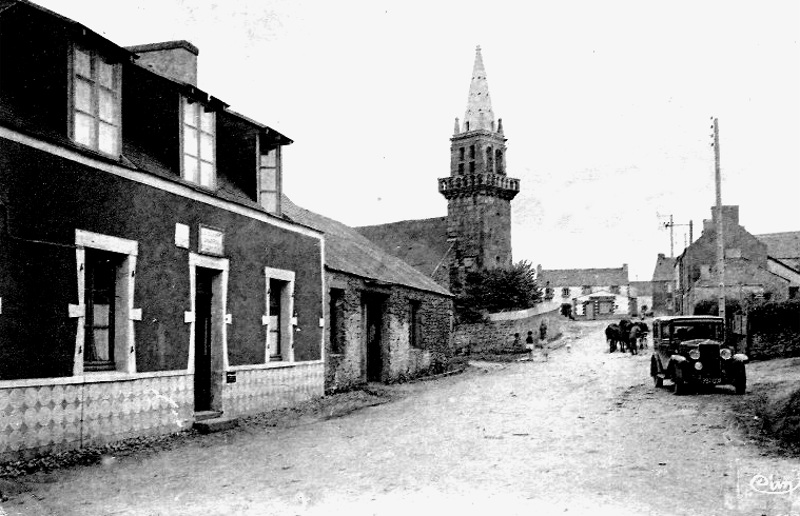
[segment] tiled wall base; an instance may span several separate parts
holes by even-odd
[[[241,369],[236,370],[236,383],[224,383],[223,394],[223,408],[226,416],[238,416],[258,413],[289,406],[324,395],[324,365],[321,361],[309,363],[296,363],[289,367]]]
[[[189,428],[194,420],[194,400],[193,375],[179,372],[174,374],[159,373],[156,377],[116,379],[81,383],[82,378],[43,379],[38,386],[35,380],[15,382],[25,384],[8,387],[0,386],[0,461],[8,461],[88,446],[98,445],[134,437],[178,432]],[[243,368],[236,371],[236,383],[223,383],[223,409],[226,417],[253,414],[292,405],[324,394],[324,365],[321,361],[307,364],[300,363],[278,368]]]
[[[71,379],[41,380],[48,385],[37,385],[27,381],[25,386],[4,388],[0,386],[0,460],[12,460],[47,453],[106,443],[137,436],[178,432],[190,425],[193,417],[193,401],[192,376],[183,373],[177,375],[83,383],[67,383]]]

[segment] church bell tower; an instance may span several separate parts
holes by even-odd
[[[494,119],[481,49],[477,46],[465,115],[462,123],[456,118],[451,144],[451,164],[449,177],[439,178],[439,192],[448,200],[447,232],[448,238],[453,244],[451,255],[450,280],[451,291],[459,292],[465,273],[475,271],[512,264],[511,231],[511,213],[510,202],[519,192],[519,180],[506,176],[506,139],[503,132],[502,119]]]

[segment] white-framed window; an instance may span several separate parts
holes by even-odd
[[[70,137],[79,144],[112,156],[120,155],[121,121],[121,64],[112,62],[94,50],[75,45],[71,55],[71,76],[70,87],[71,95],[69,115]]]
[[[275,214],[280,214],[280,147],[268,151],[264,154],[260,155],[259,170],[259,204],[269,212]]]
[[[115,371],[131,373],[136,372],[133,321],[141,319],[141,312],[133,307],[136,258],[138,254],[138,242],[76,229],[76,253],[79,303],[75,312],[79,320],[76,341],[76,356],[74,374],[99,371]]]
[[[199,102],[183,97],[181,103],[182,131],[182,177],[186,180],[207,188],[216,188],[216,118],[215,113]]]
[[[266,313],[264,318],[267,326],[266,339],[266,362],[286,361],[290,362],[294,360],[293,343],[294,329],[297,323],[296,317],[294,313],[294,299],[295,277],[294,271],[275,269],[266,267],[265,271],[266,283]]]

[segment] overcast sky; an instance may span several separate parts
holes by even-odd
[[[299,205],[354,226],[446,215],[446,201],[437,191],[437,178],[449,175],[449,148],[455,116],[463,119],[476,45],[481,45],[495,114],[502,119],[508,143],[508,175],[521,179],[521,192],[512,203],[514,258],[553,268],[630,266],[630,280],[651,279],[657,253],[670,253],[669,232],[660,228],[672,213],[677,224],[695,223],[696,239],[715,201],[710,117],[719,118],[723,203],[740,205],[740,221],[752,234],[800,230],[800,1],[594,1],[530,2],[506,1],[336,0],[139,0],[132,2],[41,0],[40,4],[81,23],[123,46],[184,38],[199,47],[199,87],[230,104],[231,108],[278,130],[296,142],[285,151],[284,190]],[[688,227],[675,227],[675,256],[682,252]]]

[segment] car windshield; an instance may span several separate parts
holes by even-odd
[[[696,339],[709,339],[722,341],[722,324],[717,321],[674,321],[671,325],[671,338],[674,338],[681,342]]]

